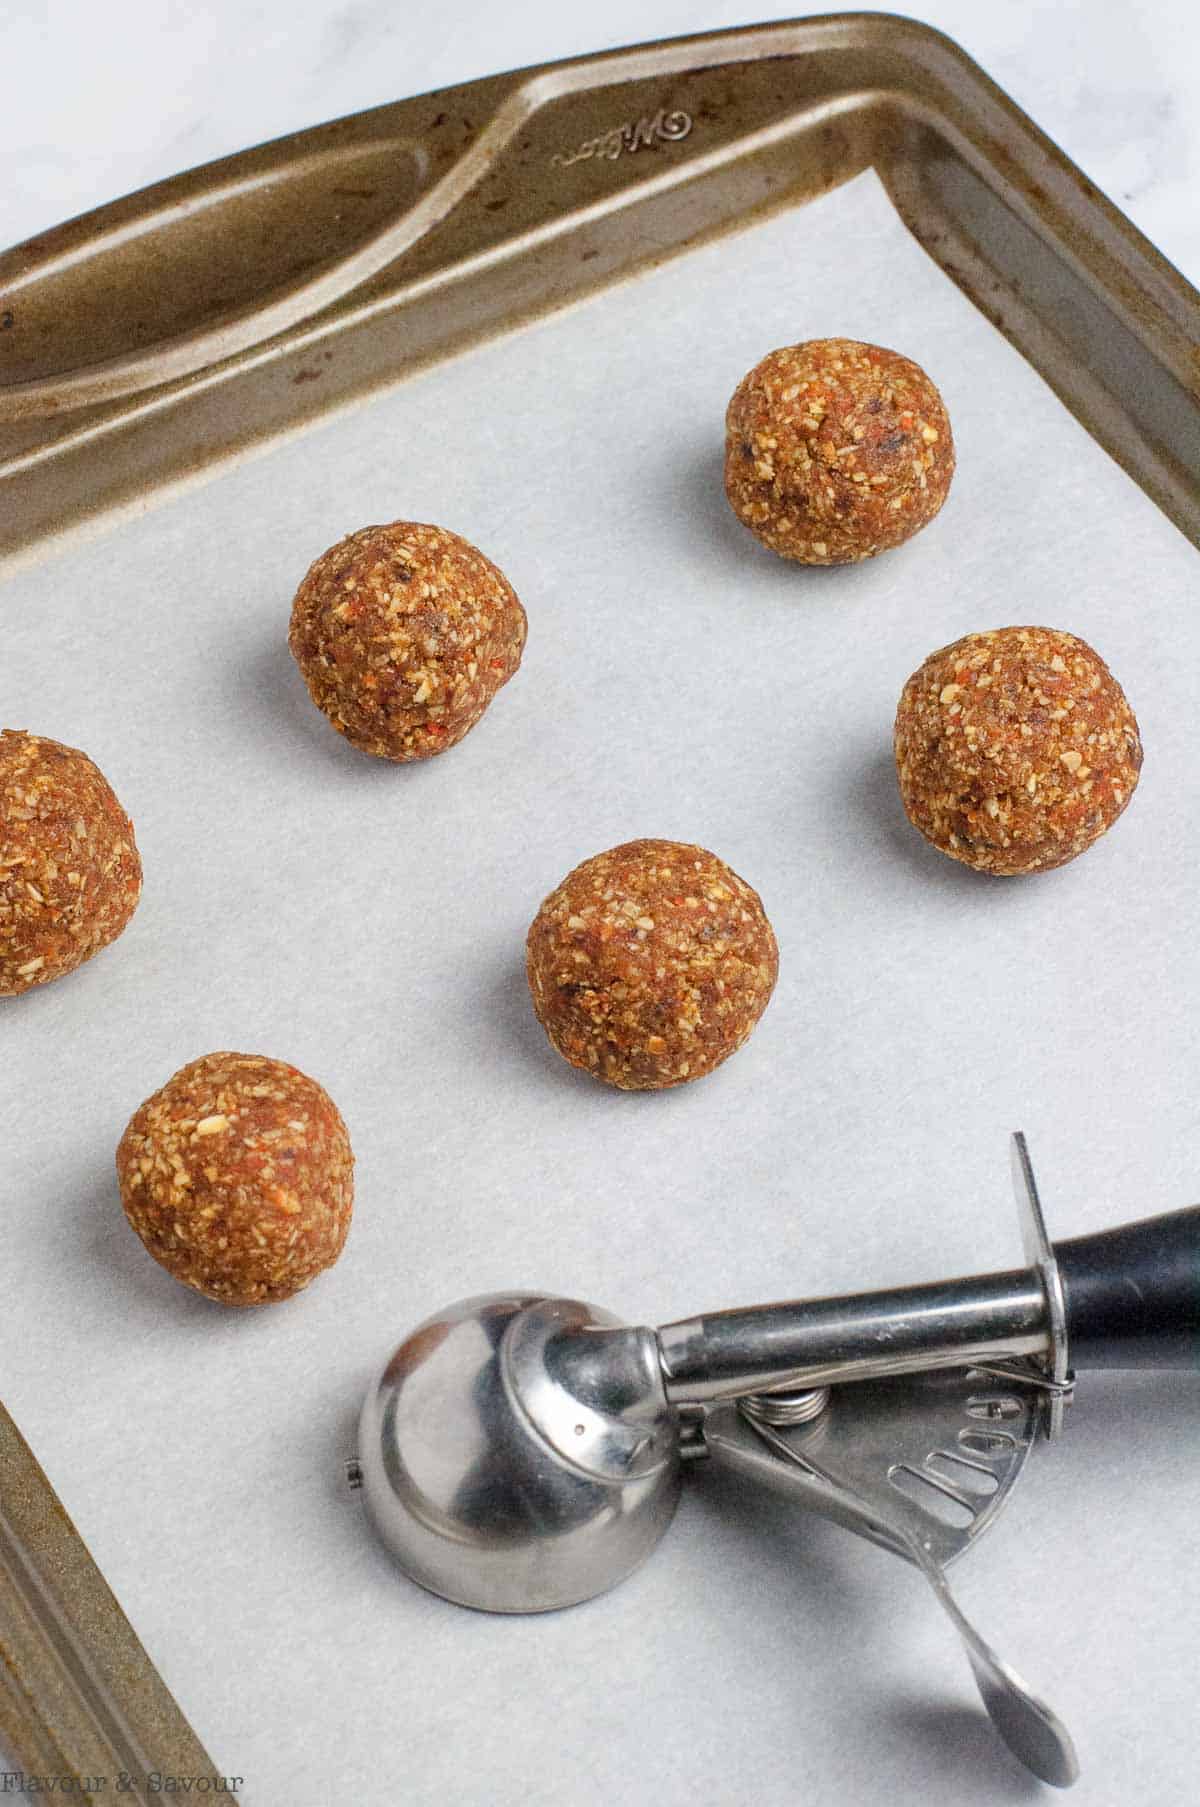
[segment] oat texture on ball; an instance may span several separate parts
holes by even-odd
[[[940,851],[975,868],[1000,875],[1016,875],[1058,867],[1080,854],[1109,828],[1126,807],[1139,779],[1142,751],[1137,722],[1122,689],[1099,654],[1073,634],[1043,627],[1013,627],[971,634],[932,654],[904,685],[895,724],[895,752],[901,797],[910,820]]]
[[[776,940],[757,893],[717,857],[699,846],[646,838],[625,844],[583,862],[542,902],[527,939],[527,970],[535,1011],[553,1046],[568,1062],[626,1091],[662,1089],[702,1077],[734,1053],[748,1037],[770,999],[779,968]]]
[[[125,1215],[151,1255],[179,1281],[224,1304],[244,1306],[280,1301],[296,1293],[339,1257],[350,1225],[353,1195],[353,1158],[345,1124],[325,1089],[291,1065],[263,1057],[218,1051],[187,1064],[135,1112],[116,1152],[118,1177]]]
[[[436,526],[402,521],[359,529],[330,548],[313,563],[294,598],[289,643],[313,699],[337,731],[359,749],[397,763],[428,759],[461,741],[519,667],[526,636],[525,610],[501,570],[459,535]]]
[[[938,390],[917,363],[895,352],[851,339],[809,341],[770,352],[744,377],[730,401],[726,418],[725,489],[736,515],[762,543],[784,558],[811,565],[840,565],[861,561],[904,542],[936,516],[947,496],[956,463],[950,423]]]
[[[25,731],[0,731],[0,996],[16,995],[69,973],[120,936],[138,905],[143,872],[131,823],[104,776],[83,752]]]

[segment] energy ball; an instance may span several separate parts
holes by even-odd
[[[725,490],[734,512],[761,542],[782,557],[813,566],[855,563],[903,543],[933,519],[945,501],[956,464],[950,425],[939,391],[917,364],[895,352],[851,339],[815,340],[770,352],[745,376],[732,397],[726,415]]]
[[[519,666],[527,633],[525,611],[505,576],[481,552],[451,531],[421,523],[397,522],[360,529],[325,552],[310,568],[294,599],[288,642],[314,701],[338,732],[363,751],[400,763],[421,760],[442,752],[462,740]]]
[[[910,821],[942,852],[979,870],[1011,876],[1053,868],[1075,858],[1107,830],[1125,808],[1138,782],[1143,753],[1135,716],[1106,663],[1090,646],[1070,633],[1039,627],[1011,627],[971,634],[932,654],[904,686],[895,723],[895,751],[901,796]]]
[[[119,937],[140,900],[142,869],[131,823],[103,775],[83,752],[24,731],[0,731],[0,995],[16,995],[69,973]]]
[[[151,1255],[179,1281],[221,1303],[244,1307],[287,1299],[337,1260],[349,1229],[353,1196],[353,1159],[345,1124],[325,1089],[292,1066],[269,1058],[218,1051],[184,1066],[134,1114],[117,1149],[117,1172],[125,1215]]]
[[[778,973],[777,943],[758,894],[717,857],[698,846],[654,839],[632,841],[583,862],[542,902],[527,939],[527,972],[535,1011],[553,1046],[569,1063],[625,1090],[659,1090],[703,1077],[736,1051],[750,1034],[769,1001]]]

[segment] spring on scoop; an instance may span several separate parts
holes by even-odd
[[[760,1392],[743,1396],[738,1402],[740,1411],[751,1420],[778,1427],[794,1426],[808,1423],[820,1416],[827,1406],[830,1392],[829,1386],[797,1391]]]

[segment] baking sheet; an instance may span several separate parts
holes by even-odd
[[[526,1621],[474,1615],[422,1594],[390,1565],[340,1481],[363,1389],[408,1327],[452,1298],[515,1285],[581,1295],[644,1323],[711,1307],[1013,1266],[1019,1259],[1005,1135],[1026,1128],[1057,1237],[1193,1202],[1200,1145],[1196,713],[1197,555],[917,248],[872,177],[444,367],[0,588],[0,719],[86,748],[132,813],[147,872],[143,903],[123,940],[76,975],[0,1010],[2,1393],[200,1737],[250,1801],[511,1804],[1016,1802],[1040,1792],[992,1736],[960,1652],[914,1574],[840,1531],[697,1474],[667,1539],[640,1574],[600,1602]],[[1080,1803],[1188,1799],[1200,1750],[1193,1705],[1200,1599],[1194,1480],[1200,1385],[1190,1376],[1085,1376],[1064,1443],[1042,1452],[997,1527],[955,1573],[965,1610],[1067,1719],[1081,1751]],[[1147,757],[1139,794],[1113,833],[1073,866],[1024,882],[991,881],[941,859],[904,822],[891,765],[890,726],[901,682],[929,651],[971,628],[1040,622],[1079,632],[1108,658],[1140,715]],[[578,859],[639,834],[701,841],[760,889],[782,946],[778,993],[748,1045],[712,1078],[669,1094],[618,1095],[570,1071],[544,1043],[524,987],[523,935],[538,901]],[[236,1316],[187,1293],[152,1264],[123,1222],[111,1165],[133,1107],[188,1058],[225,1046],[290,1059],[326,1084],[347,1118],[359,1163],[355,1225],[339,1266],[288,1306]],[[403,516],[456,528],[504,567],[530,614],[524,668],[462,747],[419,768],[392,768],[353,753],[312,709],[285,645],[290,595],[311,558],[351,527]],[[890,343],[925,364],[947,397],[960,468],[943,516],[905,549],[853,570],[804,572],[763,553],[729,514],[720,489],[723,407],[742,372],[771,346],[833,333]]]

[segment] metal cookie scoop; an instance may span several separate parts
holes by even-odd
[[[1075,1781],[1079,1767],[1067,1729],[967,1621],[942,1572],[997,1516],[1039,1435],[1057,1436],[1074,1385],[1067,1358],[1085,1367],[1195,1367],[1200,1325],[1200,1207],[1050,1246],[1023,1136],[1013,1146],[1027,1266],[1009,1272],[854,1296],[740,1308],[653,1328],[626,1326],[591,1305],[523,1292],[470,1298],[427,1320],[401,1344],[365,1400],[353,1473],[379,1533],[411,1578],[451,1601],[496,1612],[535,1612],[574,1604],[612,1587],[642,1561],[669,1526],[686,1464],[704,1458],[789,1496],[911,1563],[925,1575],[963,1642],[985,1705],[999,1733],[1033,1773],[1060,1787]]]

